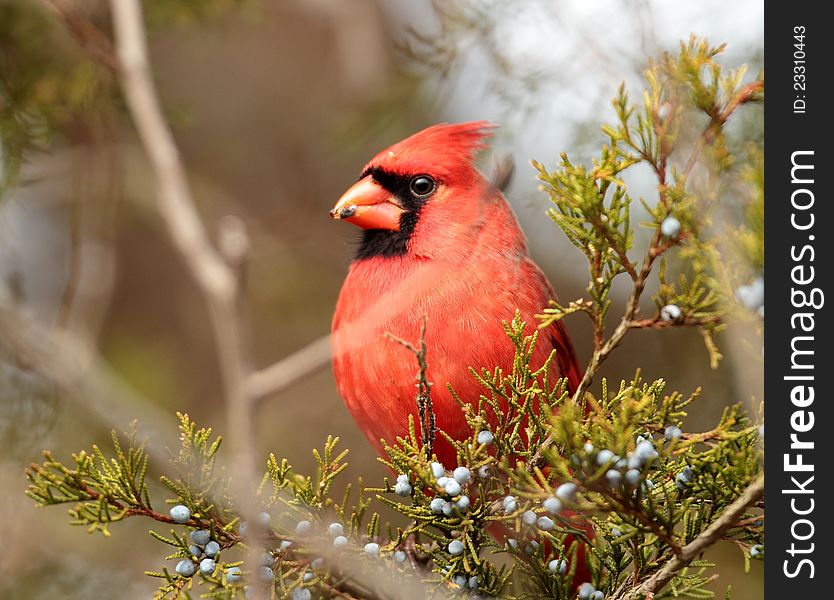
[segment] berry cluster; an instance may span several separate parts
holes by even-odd
[[[675,481],[676,487],[681,490],[685,488],[688,483],[691,483],[694,477],[694,473],[689,465],[686,465],[681,473],[677,474]]]
[[[470,589],[474,591],[478,590],[480,586],[480,582],[477,576],[472,576],[468,578],[464,575],[460,574],[453,577],[452,582],[457,586],[462,589]]]
[[[464,493],[464,489],[472,480],[472,473],[467,467],[461,466],[456,467],[453,471],[447,472],[442,464],[434,461],[431,465],[431,471],[438,496],[432,499],[430,506],[432,512],[449,516],[466,513],[472,505],[469,496]]]
[[[654,439],[638,434],[634,450],[622,457],[606,447],[597,451],[591,442],[584,443],[583,452],[572,455],[572,462],[577,466],[577,473],[584,473],[589,476],[603,470],[603,486],[613,492],[625,490],[637,494],[647,494],[655,485],[647,476],[648,471],[659,456]],[[684,465],[683,470],[676,475],[675,482],[677,489],[683,490],[694,481],[695,474],[691,466]],[[684,434],[678,425],[668,425],[663,432],[665,442],[676,444]],[[557,497],[545,499],[544,508],[560,509],[557,489]],[[611,533],[617,537],[619,530],[615,529]],[[552,514],[556,514],[553,510],[549,510]]]
[[[647,439],[642,436],[637,436],[635,449],[623,457],[608,449],[596,450],[590,442],[586,443],[583,449],[585,454],[584,459],[580,460],[580,466],[586,472],[593,472],[599,467],[605,467],[604,479],[607,487],[613,490],[618,490],[624,486],[631,489],[648,489],[652,487],[650,479],[644,482],[643,472],[659,455],[651,439]]]
[[[579,600],[604,600],[604,594],[602,591],[596,590],[594,586],[590,583],[586,582],[581,584],[578,589],[578,596]]]
[[[521,513],[521,522],[528,527],[534,527],[543,531],[549,531],[554,528],[555,523],[551,516],[556,516],[563,510],[563,504],[572,502],[576,499],[577,486],[573,483],[568,482],[561,485],[555,490],[555,494],[545,499],[542,504],[543,509],[550,515],[540,515],[530,508]],[[505,515],[512,515],[518,511],[518,499],[513,496],[506,496],[501,503]],[[512,547],[512,542],[508,542]]]
[[[221,548],[219,543],[211,538],[211,532],[206,529],[197,529],[191,531],[189,536],[190,542],[188,549],[189,556],[179,561],[175,568],[175,572],[182,577],[192,577],[198,570],[203,576],[208,577],[213,575],[217,568],[217,562]],[[186,524],[191,518],[191,513],[188,507],[180,504],[171,508],[169,512],[170,517],[177,523]]]
[[[633,449],[621,455],[608,448],[596,448],[589,440],[571,459],[580,482],[566,481],[554,488],[550,495],[531,503],[522,496],[506,495],[493,506],[498,513],[515,524],[513,528],[521,533],[522,537],[506,539],[507,549],[535,556],[544,546],[542,540],[556,530],[565,508],[576,509],[581,481],[589,478],[588,488],[604,493],[626,493],[637,496],[645,496],[655,487],[648,473],[657,467],[660,445],[665,442],[673,446],[684,436],[679,425],[667,425],[663,431],[662,441],[645,434],[636,437]],[[429,509],[433,514],[451,518],[465,519],[471,510],[470,492],[468,487],[480,478],[489,477],[488,467],[478,468],[477,478],[469,467],[459,466],[449,469],[439,462],[431,462],[428,469],[428,485],[430,492],[436,494],[429,502]],[[469,573],[456,572],[457,559],[467,552],[467,539],[463,536],[457,536],[441,545],[449,563],[439,571],[452,583],[460,589],[477,589],[478,578]],[[546,570],[555,575],[567,575],[568,561],[558,554],[545,557]],[[412,474],[398,474],[393,490],[397,495],[409,497],[413,494]],[[693,481],[695,476],[692,467],[685,465],[674,481],[681,490]],[[589,600],[602,600],[605,594],[587,582],[580,590],[580,597]],[[485,429],[477,433],[477,443],[484,446],[494,442],[493,434]],[[372,542],[365,545],[365,553],[376,556],[380,553],[379,545]],[[627,533],[620,525],[610,527],[609,534],[617,539]],[[680,309],[671,316],[676,319],[680,318]],[[333,543],[338,545],[341,541],[337,536]],[[331,529],[332,536],[340,532]]]
[[[187,556],[178,562],[175,568],[176,575],[189,579],[198,572],[205,577],[211,577],[218,573],[221,545],[217,540],[213,539],[210,529],[194,529],[189,532]],[[254,573],[257,581],[263,584],[271,584],[276,577],[273,568],[275,557],[272,551],[264,551]],[[243,580],[244,572],[238,564],[220,570],[227,584],[238,584]],[[175,523],[185,524],[191,520],[191,513],[188,507],[180,504],[171,508],[169,515]],[[264,511],[256,516],[255,521],[260,532],[270,527],[271,516]],[[291,595],[294,600],[310,600],[311,594],[309,590],[304,588],[296,588]],[[296,528],[296,533],[302,534],[310,531],[311,525],[309,521],[300,521]],[[284,540],[280,542],[275,552],[283,552],[290,548],[292,542]],[[250,526],[243,521],[238,528],[240,535],[247,535]],[[315,577],[311,572],[304,575],[304,582],[310,581]],[[246,585],[245,592],[249,592],[250,588]]]

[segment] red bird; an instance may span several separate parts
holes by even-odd
[[[483,148],[493,126],[484,121],[458,124],[440,124],[423,130],[377,154],[362,171],[358,181],[338,201],[330,215],[363,228],[363,237],[340,293],[332,325],[333,368],[338,389],[352,415],[371,443],[382,452],[381,438],[393,444],[398,436],[407,436],[408,414],[416,416],[415,379],[417,364],[413,354],[385,334],[417,343],[425,315],[428,373],[437,426],[453,438],[462,439],[471,434],[459,406],[447,389],[447,382],[465,402],[476,402],[483,391],[467,368],[511,368],[514,350],[502,326],[519,309],[530,333],[537,326],[535,317],[555,294],[545,276],[529,256],[526,240],[503,194],[481,175],[474,165],[474,153]],[[555,348],[555,375],[566,377],[572,393],[583,375],[564,324],[558,322],[541,332],[532,364],[538,368]],[[434,447],[439,460],[448,466],[457,461],[449,442],[439,436]]]

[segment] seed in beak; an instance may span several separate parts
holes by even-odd
[[[351,217],[355,215],[357,211],[357,207],[354,205],[348,205],[344,207],[339,211],[339,219],[346,219]]]

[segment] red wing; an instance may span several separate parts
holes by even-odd
[[[571,394],[575,392],[583,376],[583,370],[579,363],[565,324],[561,321],[557,321],[545,330],[547,335],[546,339],[557,353],[556,360],[559,376],[568,378],[568,389]],[[539,313],[546,307],[548,302],[557,298],[556,294],[546,277],[536,264],[529,258],[523,263],[525,275],[538,283],[544,296],[540,305],[534,312]]]
[[[565,326],[560,320],[548,328],[549,338],[553,347],[557,352],[556,360],[560,376],[568,378],[568,390],[571,395],[576,391],[583,376],[583,370],[578,361],[571,341]]]

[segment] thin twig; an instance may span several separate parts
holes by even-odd
[[[623,503],[618,509],[626,512],[665,543],[672,551],[676,556],[680,556],[682,552],[680,544],[675,540],[674,536],[659,524],[655,522],[640,510],[630,511]]]
[[[267,397],[283,391],[305,377],[314,373],[328,364],[331,356],[330,335],[325,335],[315,340],[306,346],[268,367],[252,373],[247,382],[249,395],[255,401],[263,401]]]
[[[623,247],[618,243],[614,239],[608,227],[601,219],[595,218],[594,221],[594,225],[603,235],[608,243],[610,248],[614,250],[618,257],[622,266],[633,281],[637,281],[638,275],[633,265],[627,255]]]
[[[638,313],[640,300],[649,276],[656,260],[660,256],[670,247],[670,242],[664,241],[659,229],[653,236],[636,279],[632,274],[633,284],[622,319],[615,330],[604,344],[595,343],[595,350],[573,397],[574,402],[580,401],[590,385],[600,366],[608,356],[620,343],[628,330],[645,326],[660,327],[668,326],[657,320],[634,320]],[[754,100],[763,88],[763,81],[757,80],[741,89],[727,104],[724,109],[713,116],[710,123],[696,144],[684,171],[684,177],[688,176],[702,147],[712,141],[715,127],[722,127],[736,109],[745,103]],[[644,156],[652,165],[658,177],[658,187],[661,203],[666,205],[666,166],[668,148],[662,147],[657,163],[650,157]],[[542,444],[531,461],[531,465],[536,465],[541,457],[541,451],[553,442],[551,434]],[[698,321],[709,322],[721,322],[716,319],[706,319]]]
[[[696,142],[683,171],[684,179],[688,178],[696,163],[702,149],[713,141],[716,133],[740,106],[749,102],[757,100],[764,87],[764,80],[756,80],[740,89],[732,99],[728,101],[723,110],[711,111],[709,122]]]
[[[621,342],[626,333],[631,329],[635,317],[639,311],[639,303],[649,275],[656,260],[669,246],[661,242],[661,235],[658,230],[653,237],[645,256],[637,278],[634,282],[625,309],[622,319],[607,341],[595,350],[580,382],[572,397],[573,403],[579,403],[590,386],[600,366],[610,354]],[[541,444],[528,464],[531,468],[537,465],[541,459],[543,451],[553,443],[555,434],[551,433]]]
[[[386,332],[386,337],[400,344],[413,353],[417,359],[419,368],[416,385],[417,389],[416,400],[420,424],[421,442],[426,453],[426,457],[430,459],[432,455],[436,433],[436,422],[430,392],[432,384],[427,377],[427,363],[426,359],[427,347],[425,341],[425,335],[428,318],[424,316],[420,332],[420,346],[419,350],[411,343]]]
[[[627,326],[632,329],[664,329],[678,327],[700,327],[712,325],[720,325],[725,322],[721,316],[715,315],[704,317],[684,317],[677,320],[669,321],[665,321],[658,315],[652,318],[633,320]]]

